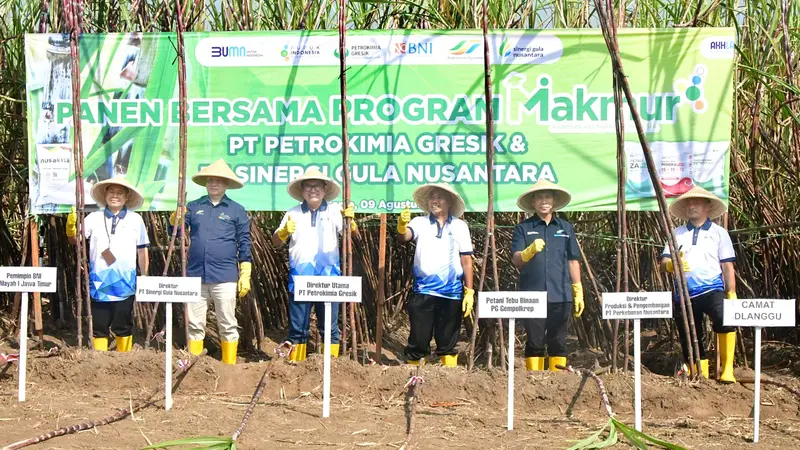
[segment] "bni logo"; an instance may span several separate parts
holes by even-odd
[[[211,46],[211,54],[212,58],[225,57],[242,57],[246,56],[246,50],[244,46]]]
[[[415,43],[417,42],[402,42],[394,44],[394,54],[432,54],[433,51],[432,42],[424,43],[426,42]]]

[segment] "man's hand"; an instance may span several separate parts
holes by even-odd
[[[77,216],[75,207],[73,206],[70,213],[68,214],[66,224],[66,236],[70,238],[77,236]]]
[[[578,318],[582,315],[585,306],[584,301],[584,296],[581,282],[572,284],[572,285],[574,308],[573,314],[574,318]]]
[[[534,256],[543,250],[545,246],[545,241],[542,239],[536,239],[534,242],[521,252],[521,257],[523,262],[527,262],[531,260]]]
[[[239,264],[240,268],[240,272],[239,276],[238,285],[237,285],[240,298],[245,297],[249,292],[251,288],[251,273],[252,267],[250,262],[242,262]]]
[[[473,309],[474,303],[474,290],[465,286],[464,289],[464,296],[462,302],[462,307],[463,317],[468,317],[471,313]]]
[[[288,216],[284,227],[279,230],[277,234],[280,240],[284,242],[294,233],[296,228],[296,224],[290,215]]]
[[[182,207],[184,208],[179,208],[170,215],[169,221],[170,225],[174,227],[175,226],[181,222],[186,213],[186,207]],[[180,213],[179,215],[177,214]]]
[[[402,235],[407,231],[407,226],[411,219],[411,214],[410,209],[407,205],[406,207],[400,214],[397,225],[397,232]]]
[[[691,269],[686,259],[684,259],[684,254],[681,250],[680,255],[682,262],[683,267],[683,271],[688,273],[692,270]],[[665,268],[668,273],[673,273],[674,269],[673,262],[671,258],[670,258],[665,261],[667,262],[666,263]]]
[[[737,295],[735,291],[731,291],[727,292],[727,299],[730,300],[734,300],[738,299]]]

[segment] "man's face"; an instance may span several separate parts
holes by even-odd
[[[708,199],[698,198],[692,198],[687,200],[686,204],[686,208],[687,216],[690,220],[702,220],[707,219],[710,208],[710,202]]]
[[[206,185],[207,193],[211,196],[216,197],[220,197],[225,194],[228,186],[228,180],[223,178],[215,177],[208,177],[206,181]]]
[[[115,185],[111,185],[106,188],[105,195],[106,204],[109,208],[116,209],[120,209],[126,204],[128,197],[128,189],[122,186]]]
[[[324,198],[325,194],[326,182],[319,180],[307,180],[302,182],[303,194],[304,200],[308,203],[314,204],[321,203]]]
[[[431,213],[436,214],[449,214],[450,208],[450,198],[449,194],[444,191],[436,188],[432,190],[429,198],[429,202],[428,206]]]
[[[554,194],[550,191],[540,191],[534,193],[532,200],[532,205],[534,209],[538,214],[542,215],[546,215],[551,214],[553,210],[554,200]]]

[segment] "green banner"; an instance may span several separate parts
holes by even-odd
[[[347,102],[352,198],[359,212],[397,211],[410,201],[415,187],[428,182],[448,182],[460,192],[470,211],[487,211],[486,181],[494,176],[496,211],[516,211],[516,197],[541,177],[557,183],[573,193],[569,210],[616,210],[617,158],[611,62],[600,30],[495,31],[488,37],[493,89],[495,167],[491,175],[486,171],[486,103],[484,95],[483,38],[471,31],[399,31],[350,31],[347,37]],[[286,194],[286,184],[312,165],[341,180],[342,149],[338,38],[336,32],[185,33],[188,107],[188,175],[223,157],[246,185],[230,195],[249,210],[284,210],[297,203]],[[80,37],[82,141],[86,192],[98,181],[122,174],[145,194],[144,210],[174,210],[178,188],[179,110],[175,35],[169,33],[89,34]],[[619,29],[619,42],[624,68],[644,124],[662,186],[672,198],[699,184],[727,201],[732,104],[735,29],[703,28],[699,29]],[[26,38],[31,213],[65,212],[74,201],[71,59],[66,35],[30,34]],[[652,186],[627,102],[624,107],[628,210],[657,210]],[[187,182],[189,200],[204,194],[204,188]]]

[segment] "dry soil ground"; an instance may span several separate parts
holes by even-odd
[[[569,405],[579,388],[581,378],[569,373],[541,373],[527,377],[521,358],[517,364],[515,430],[506,432],[506,376],[502,371],[451,369],[430,365],[423,368],[424,383],[414,419],[415,446],[421,449],[460,448],[506,449],[564,448],[600,429],[608,421],[596,387],[590,380],[570,411]],[[260,403],[240,439],[239,447],[247,449],[293,448],[399,448],[405,440],[404,387],[412,372],[410,366],[365,366],[342,358],[333,362],[331,418],[321,419],[322,357],[312,354],[306,362],[296,365],[281,359],[272,363],[272,374]],[[3,445],[46,432],[57,427],[102,418],[144,397],[163,381],[163,353],[138,349],[127,354],[68,351],[53,357],[33,350],[29,361],[28,400],[18,404],[16,366],[0,380],[0,440]],[[114,424],[46,441],[35,448],[133,449],[164,440],[193,436],[230,435],[236,427],[269,360],[242,363],[228,367],[205,355],[189,373],[174,397],[174,409],[165,413],[162,402]],[[750,441],[752,434],[752,384],[725,386],[713,382],[683,383],[674,378],[646,373],[643,391],[645,432],[687,448],[731,449],[756,447]],[[761,449],[783,449],[800,446],[800,422],[797,397],[781,388],[763,386]],[[602,376],[617,417],[632,426],[633,374],[607,374]],[[779,379],[795,387],[800,385],[795,378],[786,376]],[[752,374],[742,370],[736,374],[741,379],[752,378]]]

